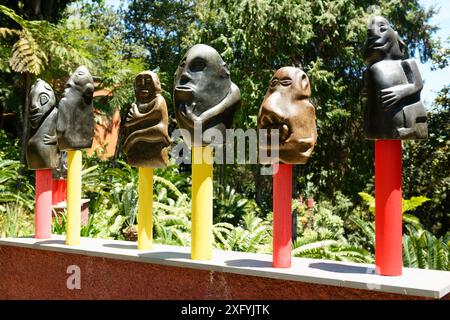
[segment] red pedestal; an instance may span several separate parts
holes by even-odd
[[[376,213],[375,222],[375,261],[377,274],[391,276],[397,276],[402,274],[402,191],[401,187],[402,181],[402,163],[401,140],[380,140],[375,142],[375,209]]]
[[[52,169],[46,169],[44,170],[36,170],[35,175],[36,175],[35,202],[35,238],[40,239],[44,239],[51,238],[52,209]]]
[[[291,202],[292,186],[292,165],[288,164],[274,164],[273,189],[273,267],[278,268],[289,268],[291,265],[292,239],[292,230],[291,226],[292,220],[292,206]]]
[[[55,205],[66,200],[67,184],[67,180],[62,179],[52,180],[52,205]]]
[[[59,183],[59,180],[52,180],[52,205],[56,205],[59,201],[58,192]]]

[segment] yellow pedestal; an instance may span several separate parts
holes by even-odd
[[[81,184],[82,162],[82,151],[78,150],[68,151],[67,195],[67,211],[66,234],[66,245],[80,245],[81,213]]]
[[[138,187],[138,214],[137,218],[138,224],[138,249],[142,250],[146,250],[151,249],[152,245],[153,213],[152,214],[153,196],[153,168],[139,168]]]
[[[213,230],[212,232],[213,223],[213,147],[192,147],[192,220],[191,243],[191,258],[194,260],[208,260],[212,258],[213,240]]]

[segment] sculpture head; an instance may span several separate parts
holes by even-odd
[[[203,44],[198,44],[189,49],[181,61],[175,74],[174,87],[174,97],[175,113],[178,123],[181,128],[186,129],[193,135],[194,123],[202,125],[202,133],[211,128],[215,128],[224,133],[225,129],[230,127],[236,106],[239,104],[240,98],[239,88],[231,82],[229,70],[219,54],[214,48]],[[202,143],[209,143],[203,138],[207,135],[203,134]]]
[[[30,124],[33,129],[37,129],[43,120],[53,108],[55,106],[56,102],[55,94],[49,84],[43,80],[38,79],[35,84],[31,87],[30,94]]]
[[[86,66],[79,66],[68,80],[62,98],[59,103],[57,125],[56,129],[58,144],[60,150],[77,150],[90,148],[92,144],[94,133],[94,125],[93,101],[94,85],[93,78]]]
[[[388,59],[397,60],[402,59],[404,55],[405,45],[395,30],[391,26],[388,20],[380,16],[374,16],[369,20],[367,38],[363,48],[363,56],[365,63],[369,65],[381,60]]]
[[[135,93],[136,99],[138,104],[143,104],[148,103],[154,99],[156,95],[161,93],[161,85],[159,79],[155,73],[151,71],[143,71],[136,76],[135,81]]]
[[[292,67],[283,67],[276,71],[270,81],[270,84],[260,108],[258,116],[258,128],[267,130],[269,135],[271,129],[279,129],[279,144],[277,147],[271,140],[267,147],[261,146],[270,150],[278,149],[280,162],[305,164],[312,152],[317,138],[317,132],[315,122],[315,110],[309,99],[311,92],[309,79],[304,71],[298,68]]]
[[[175,104],[185,104],[187,108],[192,107],[194,114],[198,116],[203,112],[215,106],[226,97],[230,90],[231,83],[230,74],[226,65],[217,51],[213,48],[209,46],[201,44],[197,44],[187,51],[179,65],[175,75],[174,92]],[[191,105],[195,102],[195,106]]]
[[[66,87],[63,93],[63,97],[60,102],[65,102],[70,99],[76,100],[77,102],[82,101],[86,106],[90,106],[92,104],[94,88],[93,79],[88,69],[84,66],[79,66],[75,71],[70,77],[66,84]]]

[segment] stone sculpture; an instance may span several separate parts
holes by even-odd
[[[36,170],[57,168],[58,162],[58,150],[56,138],[56,130],[57,112],[55,95],[50,85],[43,80],[38,79],[35,84],[31,87],[30,94],[30,118],[31,134],[27,143],[26,156],[29,169]]]
[[[276,71],[270,81],[270,84],[260,108],[258,116],[258,129],[266,129],[269,136],[270,130],[279,129],[279,145],[274,144],[269,138],[267,145],[260,143],[260,149],[266,149],[270,155],[275,148],[278,148],[278,158],[273,156],[267,159],[270,163],[305,164],[310,157],[317,139],[315,108],[309,100],[311,92],[309,79],[304,71],[295,67],[283,67]]]
[[[167,147],[172,143],[168,134],[168,114],[166,101],[161,94],[161,86],[158,77],[154,72],[149,71],[145,71],[138,74],[135,80],[135,88],[136,104],[133,104],[127,116],[125,127],[126,129],[126,138],[123,147],[123,151],[127,155],[128,163],[137,167],[166,167],[168,160],[168,152]]]
[[[67,81],[63,96],[59,103],[57,123],[56,127],[58,146],[61,150],[78,150],[90,148],[93,142],[94,128],[93,99],[94,86],[93,79],[88,69],[84,66],[79,66]]]
[[[188,50],[181,62],[175,74],[174,89],[174,94],[175,114],[179,127],[188,131],[191,136],[183,136],[186,143],[194,145],[194,126],[201,126],[202,137],[196,142],[196,146],[205,146],[212,142],[208,130],[215,129],[221,134],[224,142],[225,134],[225,130],[231,126],[235,110],[240,102],[240,89],[230,80],[230,73],[225,63],[217,51],[212,47],[202,44],[197,44]]]
[[[367,68],[364,73],[364,89],[363,94],[365,107],[364,118],[365,135],[367,139],[397,139],[401,140],[410,139],[425,139],[428,135],[426,111],[420,99],[420,94],[423,84],[419,70],[415,61],[411,59],[402,60],[405,53],[405,44],[384,17],[376,16],[369,21],[367,38],[363,50],[363,55]]]

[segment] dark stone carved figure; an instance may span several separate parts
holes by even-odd
[[[56,131],[57,131],[58,147],[62,150],[77,150],[90,148],[93,141],[94,129],[93,98],[94,86],[93,79],[88,69],[84,66],[79,66],[67,81],[63,96],[59,103],[59,108]]]
[[[58,163],[58,148],[56,142],[56,128],[57,114],[55,94],[49,84],[39,78],[31,88],[30,93],[30,116],[31,136],[27,143],[26,156],[29,169],[35,170],[44,169],[52,169],[56,167]]]
[[[186,143],[193,144],[194,134],[194,124],[202,124],[202,134],[203,132],[201,144],[206,145],[212,143],[205,133],[213,127],[221,132],[223,139],[225,138],[225,130],[231,126],[235,110],[240,102],[240,89],[230,80],[230,73],[225,63],[217,51],[211,47],[203,44],[197,44],[188,50],[181,62],[175,74],[174,89],[174,93],[175,115],[180,128],[188,130],[191,136],[189,141],[188,137],[184,137]]]
[[[125,127],[126,127],[126,139],[123,146],[123,150],[127,155],[128,162],[133,166],[142,167],[166,167],[168,159],[168,152],[167,147],[172,143],[168,134],[168,114],[166,101],[161,94],[161,87],[160,82],[156,74],[150,71],[145,71],[138,74],[135,80],[135,86],[136,104],[133,104],[127,116]]]
[[[404,55],[405,45],[386,19],[377,15],[371,19],[368,28],[368,34],[363,51],[364,60],[368,67],[364,74],[364,94],[366,108],[364,123],[366,139],[425,139],[428,135],[426,111],[420,99],[420,95],[423,85],[420,73],[415,61],[411,59],[402,60]]]
[[[271,162],[278,162],[290,164],[305,164],[310,157],[317,139],[315,108],[309,100],[311,92],[309,79],[304,71],[298,68],[292,67],[284,67],[277,70],[270,81],[270,85],[266,93],[258,114],[258,128],[267,130],[268,135],[271,129],[279,129],[279,159],[272,158]],[[269,139],[267,146],[259,145],[263,149],[273,150],[275,146]]]
[[[58,159],[57,166],[53,169],[52,173],[52,177],[54,180],[61,179],[67,179],[68,161],[67,155],[67,151],[60,151],[58,155]]]

